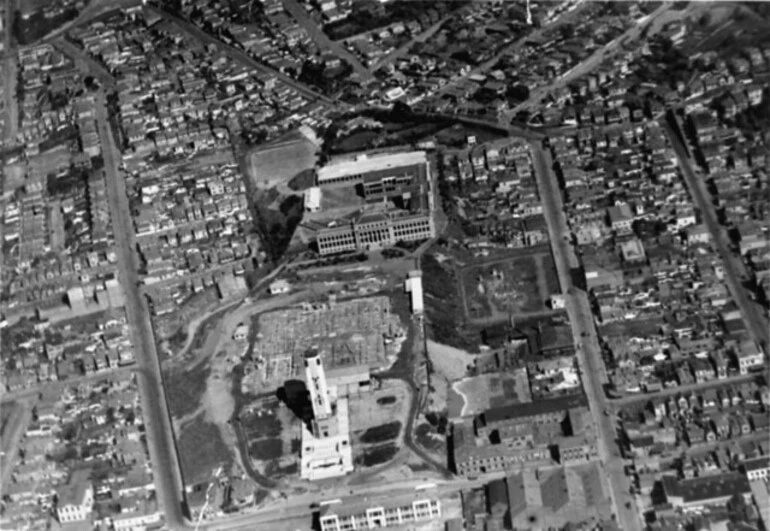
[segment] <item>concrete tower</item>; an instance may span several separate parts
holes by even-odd
[[[329,437],[337,435],[338,429],[327,384],[324,370],[319,351],[315,348],[308,351],[305,355],[305,364],[307,385],[309,390],[313,413],[313,435],[319,438]]]
[[[309,391],[313,414],[311,426],[302,425],[301,475],[303,479],[315,480],[344,475],[353,470],[352,452],[349,437],[348,403],[346,397],[338,397],[336,386],[328,386],[321,358],[317,348],[313,348],[306,353],[304,359],[306,375],[306,383]]]

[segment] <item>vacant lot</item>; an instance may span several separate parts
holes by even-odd
[[[446,449],[446,439],[444,435],[438,433],[436,427],[433,426],[426,422],[418,425],[415,429],[414,436],[417,443],[427,451],[438,457],[446,457],[441,455]]]
[[[316,146],[299,133],[285,139],[257,148],[246,157],[247,175],[257,189],[264,189],[279,185],[288,185],[289,181],[300,173],[314,167],[316,160]]]
[[[452,382],[462,378],[466,375],[468,367],[473,365],[475,357],[471,354],[460,349],[445,345],[429,340],[427,344],[428,355],[434,371],[442,375]]]
[[[384,380],[381,389],[356,397],[351,397],[349,401],[349,412],[351,436],[354,461],[369,466],[375,466],[365,463],[373,463],[381,459],[389,460],[390,450],[385,450],[383,446],[399,448],[403,437],[403,427],[406,423],[410,396],[408,387],[400,380]]]
[[[274,398],[270,398],[257,402],[240,414],[241,427],[247,440],[248,456],[242,456],[243,460],[248,458],[256,470],[271,479],[277,479],[296,473],[299,456],[299,439],[301,435],[301,421],[284,405]]]
[[[203,361],[188,369],[172,369],[164,372],[164,383],[169,407],[174,418],[179,419],[196,411],[201,404],[202,397],[206,390],[206,383],[211,370],[208,362]]]
[[[518,402],[527,402],[531,400],[527,389],[522,389],[522,386],[526,386],[526,379],[522,379],[517,373],[498,373],[494,374],[485,374],[464,379],[455,383],[452,388],[463,398],[464,404],[462,408],[461,416],[477,414],[491,407],[496,407]]]
[[[439,340],[444,344],[472,352],[477,352],[479,343],[478,331],[465,327],[463,302],[457,287],[455,268],[450,259],[443,260],[432,254],[426,254],[422,260],[423,280],[423,285],[425,297],[425,312],[431,339]]]
[[[217,425],[204,421],[204,416],[201,412],[192,421],[185,423],[177,437],[177,443],[179,449],[183,478],[186,485],[193,485],[211,479],[214,471],[220,466],[228,466],[232,461],[232,457],[228,448],[221,436]]]
[[[546,302],[551,293],[558,291],[558,284],[550,255],[536,255],[497,261],[482,265],[462,269],[461,277],[465,314],[467,319],[503,318],[510,314],[526,314],[547,311]]]

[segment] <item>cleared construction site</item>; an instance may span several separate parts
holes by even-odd
[[[405,336],[405,329],[396,314],[391,311],[390,301],[385,295],[342,301],[331,299],[327,302],[313,304],[305,303],[299,307],[266,313],[259,317],[257,338],[252,355],[258,369],[250,376],[260,378],[262,387],[281,386],[285,381],[302,377],[304,354],[311,348],[317,348],[328,370],[356,367],[362,370],[374,371],[387,366],[395,360]]]

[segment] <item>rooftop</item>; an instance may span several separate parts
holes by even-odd
[[[317,170],[318,183],[351,175],[360,174],[376,171],[427,163],[426,153],[422,151],[378,154],[360,154],[352,158],[338,159]]]
[[[669,476],[664,476],[663,483],[667,496],[681,497],[685,503],[704,502],[732,496],[732,495],[750,492],[750,486],[748,480],[744,475],[737,473],[725,473],[682,480]]]
[[[58,495],[58,505],[61,507],[68,505],[81,505],[84,501],[86,490],[92,486],[89,478],[90,470],[84,469],[79,470],[75,470],[70,477],[67,483],[59,487],[57,491]]]
[[[507,420],[530,417],[562,411],[585,406],[587,405],[586,397],[582,394],[561,397],[553,399],[543,400],[528,403],[516,404],[489,409],[480,416],[480,420],[485,424]]]
[[[747,472],[750,471],[759,470],[767,468],[770,468],[770,456],[764,456],[756,458],[747,460],[743,462],[743,466]]]

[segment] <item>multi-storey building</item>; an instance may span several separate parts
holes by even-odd
[[[323,189],[344,186],[355,187],[364,201],[363,205],[349,213],[326,222],[317,221],[316,241],[320,255],[358,250],[367,251],[391,246],[400,241],[409,241],[425,239],[435,236],[435,227],[432,215],[433,209],[432,184],[430,171],[425,152],[416,152],[363,155],[330,164],[317,170],[317,185]]]
[[[499,471],[504,471],[525,465],[537,465],[551,463],[555,457],[550,450],[553,445],[560,442],[563,435],[563,422],[572,412],[585,409],[586,401],[584,395],[574,395],[523,404],[517,404],[489,409],[475,418],[473,423],[465,422],[454,425],[453,430],[455,468],[460,476],[474,476]],[[591,444],[577,444],[573,441],[567,446],[581,456],[590,456],[595,454]],[[574,457],[568,452],[570,462]]]
[[[320,526],[322,531],[349,531],[390,527],[395,526],[401,528],[406,525],[432,521],[434,522],[441,517],[441,504],[439,500],[430,499],[412,500],[394,500],[386,507],[341,507],[337,510],[331,511],[323,511],[320,517]]]

